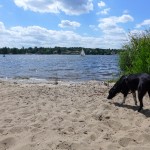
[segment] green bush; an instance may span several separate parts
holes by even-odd
[[[120,68],[123,74],[138,73],[143,73],[141,72],[150,73],[150,30],[145,30],[145,31],[140,34],[141,33],[133,34],[129,34],[130,40],[130,42],[129,43],[124,45],[123,48],[124,51],[119,54],[119,62]]]

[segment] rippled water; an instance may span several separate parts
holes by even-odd
[[[78,55],[7,55],[4,58],[1,54],[0,57],[0,78],[11,78],[15,79],[21,78],[19,79],[26,78],[49,79],[53,80],[56,79],[64,81],[75,81],[96,80],[106,80],[111,79],[117,77],[119,73],[118,60],[118,56],[116,55],[95,55],[97,56],[90,55],[83,57],[82,57]]]

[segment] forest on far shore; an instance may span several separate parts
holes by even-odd
[[[48,48],[42,47],[36,47],[32,48],[32,47],[27,48],[21,47],[23,48],[14,48],[2,47],[4,48],[0,48],[0,54],[54,54],[75,55],[79,55],[82,49],[84,50],[86,55],[108,55],[117,54],[122,50],[116,49],[108,49],[94,48],[90,48],[74,47],[53,47],[55,48],[47,47]]]

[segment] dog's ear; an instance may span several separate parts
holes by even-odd
[[[122,80],[126,78],[126,75],[122,75],[120,78],[121,80],[122,78]]]
[[[128,78],[126,76],[125,81],[126,85],[128,82]]]
[[[126,75],[124,75],[121,77],[123,81],[127,81],[128,80],[128,76]]]
[[[122,82],[123,85],[126,85],[128,82],[128,76],[124,76]]]
[[[127,76],[125,75],[121,76],[120,78],[117,82],[118,85],[124,86],[125,83],[126,85]]]

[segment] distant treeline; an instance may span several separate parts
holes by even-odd
[[[14,48],[2,47],[4,48],[0,48],[0,54],[57,54],[74,55],[79,55],[82,49],[82,47],[68,47],[70,48],[64,47],[53,47],[55,48],[47,47],[49,48],[41,47],[37,47],[31,48],[33,47],[25,48],[23,47],[19,49],[20,48]],[[109,55],[116,54],[120,52],[120,50],[116,49],[108,49],[94,48],[96,49],[90,48],[83,48],[85,52],[86,55]]]

